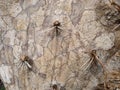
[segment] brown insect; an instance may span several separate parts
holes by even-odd
[[[107,75],[107,71],[106,73],[107,70],[104,64],[101,62],[103,60],[100,60],[96,53],[96,50],[92,50],[91,55],[92,59],[93,57],[93,62],[96,62],[102,67],[104,76],[104,81],[103,85],[105,90],[107,89],[107,84],[106,86],[107,81],[106,83]]]
[[[23,66],[25,66],[29,69],[27,70],[32,70],[33,62],[34,61],[27,56],[24,56],[20,58],[19,68]]]
[[[44,79],[46,78],[46,74],[45,73],[37,72],[40,71],[36,68],[38,67],[35,67],[33,60],[27,56],[23,56],[20,58],[20,62],[18,68],[18,69],[22,67],[23,67],[24,70],[24,67],[27,67],[28,70],[33,72],[38,75]]]
[[[55,84],[52,85],[52,90],[58,90],[58,86]]]
[[[100,64],[103,69],[103,71],[106,71],[106,68],[102,62],[101,61],[103,60],[100,60],[96,53],[96,50],[92,50],[91,52],[91,56],[92,60]]]
[[[63,26],[61,24],[57,19],[52,25],[51,27],[44,29],[46,30],[42,30],[41,29],[40,34],[39,33],[37,38],[40,37],[41,39],[40,42],[41,40],[40,44],[41,42],[42,46],[47,47],[45,46],[49,46],[47,45],[55,38],[59,38],[57,37],[65,38],[63,37],[65,36],[60,33],[64,30],[61,28]],[[44,38],[41,38],[42,36]]]
[[[61,27],[61,23],[59,21],[55,21],[53,24],[54,29],[53,30],[52,34],[57,37],[58,36],[61,34],[62,29],[59,27]]]

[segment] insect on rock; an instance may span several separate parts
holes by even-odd
[[[62,30],[61,28],[60,30],[61,23],[59,21],[55,21],[53,25],[55,28],[55,35],[58,36],[59,36]]]
[[[60,22],[59,21],[55,21],[52,26],[53,28],[54,29],[50,32],[49,32],[48,36],[52,37],[50,38],[53,39],[55,37],[57,37],[61,35],[61,33],[62,29],[60,27],[62,26]]]
[[[32,58],[31,60],[28,56],[24,56],[20,58],[21,62],[20,61],[19,67],[22,67],[23,65],[29,69],[27,70],[32,70],[33,64]]]
[[[47,47],[50,42],[54,39],[56,39],[54,38],[58,39],[58,37],[62,37],[62,39],[64,35],[63,35],[60,33],[64,30],[60,28],[63,26],[61,24],[57,19],[52,25],[51,27],[44,29],[46,30],[41,30],[39,35],[38,33],[39,36],[36,38],[40,37],[41,41],[40,39],[40,44],[41,42],[42,46]],[[42,39],[42,37],[43,37],[43,38]]]
[[[52,87],[52,90],[58,90],[58,86],[55,84],[54,84],[50,87]]]

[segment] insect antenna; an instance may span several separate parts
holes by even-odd
[[[33,60],[27,56],[22,56],[24,57],[21,57],[19,62],[18,63],[18,69],[19,69],[23,67],[25,70],[25,66],[29,71],[33,71]]]

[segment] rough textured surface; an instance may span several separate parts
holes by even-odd
[[[0,78],[3,82],[7,90],[106,90],[120,90],[120,13],[118,9],[114,5],[110,4],[109,0],[0,0]],[[56,20],[60,22],[61,26],[59,26],[60,30],[56,31],[55,25],[53,24]],[[119,5],[119,0],[114,1]],[[28,55],[27,59],[23,58]]]

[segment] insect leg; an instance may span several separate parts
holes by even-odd
[[[25,63],[28,68],[32,69],[32,67],[26,60]]]
[[[23,62],[19,62],[18,69],[19,70],[22,66]]]

